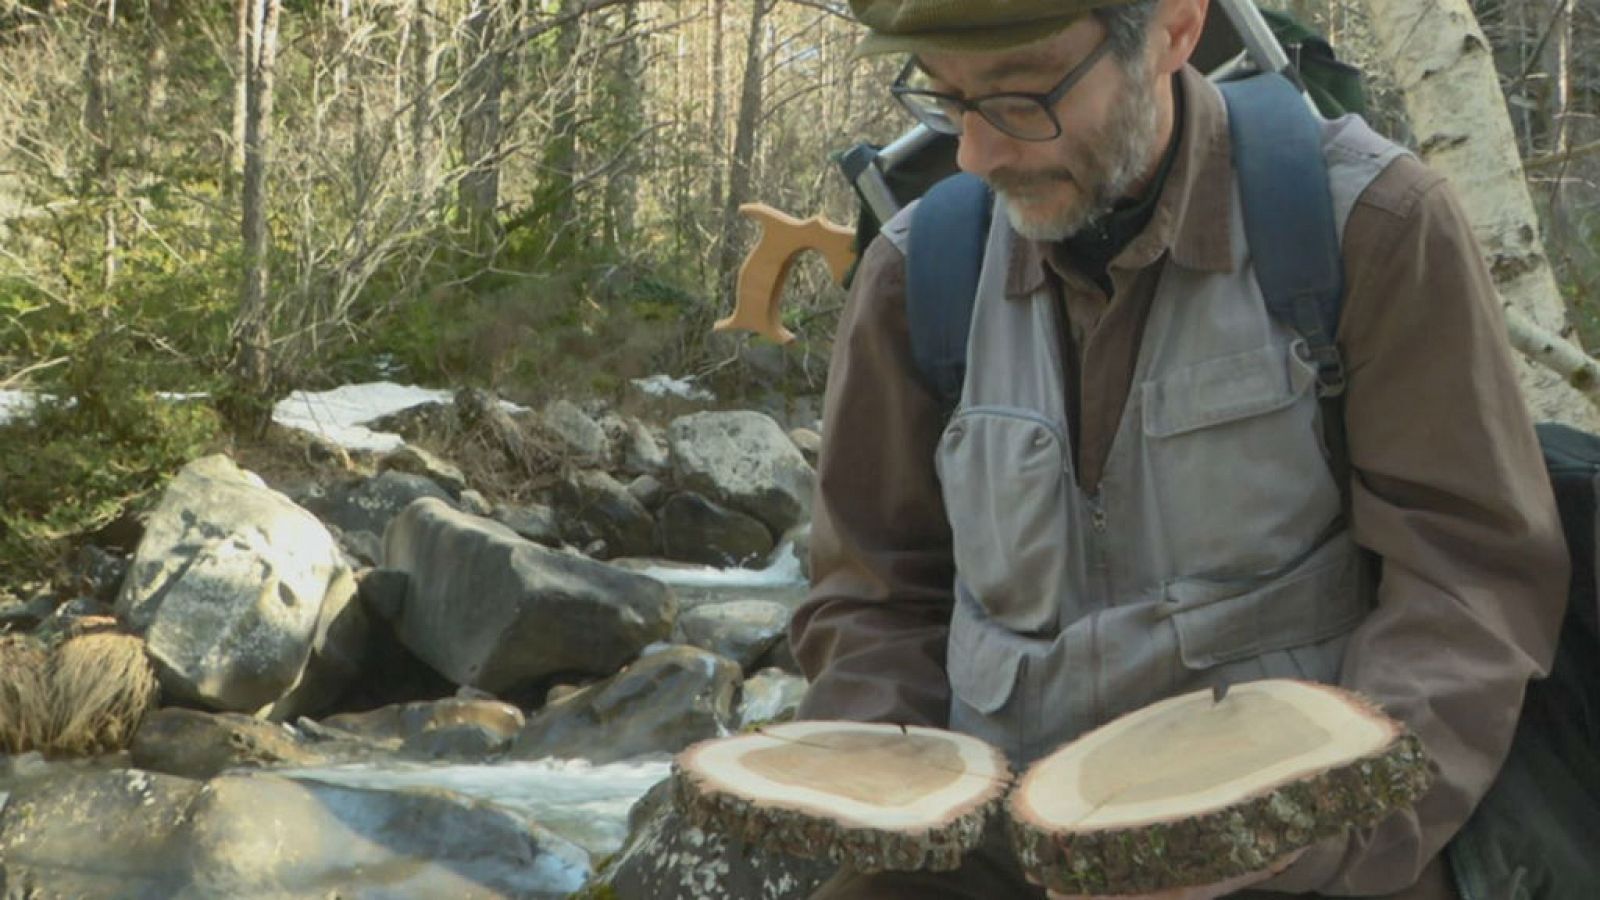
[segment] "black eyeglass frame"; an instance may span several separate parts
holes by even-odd
[[[939,133],[959,136],[963,130],[959,118],[944,117],[941,121],[935,121],[925,116],[905,98],[912,96],[925,97],[951,104],[965,112],[976,112],[995,129],[1017,140],[1033,142],[1053,141],[1064,132],[1055,110],[1056,105],[1092,68],[1110,49],[1109,39],[1102,39],[1092,52],[1069,71],[1057,85],[1045,93],[999,92],[968,99],[950,94],[910,87],[905,82],[916,69],[919,60],[914,56],[910,58],[890,87],[890,91],[900,105],[919,122]],[[997,99],[1033,101],[1042,109],[1053,129],[1051,135],[1035,137],[1019,135],[994,118],[983,107],[984,103]]]

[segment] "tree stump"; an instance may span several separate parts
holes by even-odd
[[[682,752],[674,762],[674,799],[691,823],[761,847],[813,859],[827,858],[865,872],[955,869],[964,854],[979,844],[989,817],[997,812],[1012,780],[1004,756],[995,748],[973,737],[935,729],[851,722],[806,721],[769,726],[752,733],[699,743]]]
[[[1210,690],[1174,697],[1122,717],[1074,741],[1034,765],[1021,777],[1008,803],[1013,843],[1024,868],[1050,889],[1069,894],[1128,894],[1210,883],[1265,869],[1276,859],[1347,829],[1372,825],[1392,811],[1411,805],[1429,785],[1430,771],[1418,739],[1361,698],[1333,687],[1286,680],[1269,680],[1237,685],[1218,702]]]

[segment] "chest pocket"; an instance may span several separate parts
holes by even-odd
[[[1053,632],[1057,626],[1067,535],[1065,437],[1054,423],[1027,411],[981,407],[960,412],[948,425],[939,446],[936,462],[953,534],[958,577],[992,619],[1015,632],[1035,634]]]
[[[1300,555],[1340,509],[1338,491],[1327,464],[1319,428],[1314,367],[1304,359],[1304,342],[1295,340],[1184,366],[1141,386],[1144,470],[1161,501],[1174,571],[1218,577],[1247,576],[1275,568]]]

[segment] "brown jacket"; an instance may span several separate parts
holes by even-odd
[[[1341,683],[1371,697],[1418,732],[1439,768],[1436,786],[1416,807],[1352,838],[1319,845],[1268,887],[1280,891],[1372,895],[1449,896],[1436,856],[1488,787],[1508,749],[1526,680],[1547,670],[1564,600],[1568,566],[1554,506],[1516,378],[1493,286],[1463,215],[1443,178],[1408,157],[1390,166],[1359,199],[1343,235],[1347,294],[1339,333],[1349,374],[1346,414],[1352,467],[1352,535],[1383,562],[1377,608],[1352,636]],[[944,724],[950,703],[943,656],[954,581],[950,534],[932,461],[943,420],[938,403],[916,379],[906,325],[904,259],[882,239],[867,250],[838,332],[828,391],[812,543],[812,594],[793,622],[794,652],[812,683],[803,716]],[[1228,228],[1231,155],[1224,110],[1190,70],[1181,77],[1187,105],[1177,157],[1150,224],[1111,262],[1112,296],[1055,259],[1052,247],[1021,242],[1011,261],[1010,290],[1021,295],[1047,281],[1063,299],[1069,369],[1078,373],[1078,408],[1071,411],[1081,481],[1094,485],[1128,397],[1143,325],[1161,268],[1168,258],[1196,268],[1231,265]]]

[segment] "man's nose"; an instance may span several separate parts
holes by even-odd
[[[958,144],[957,163],[960,170],[985,179],[991,173],[1006,166],[1014,157],[1016,149],[1016,140],[998,130],[981,115],[971,110],[964,112],[961,135]]]

